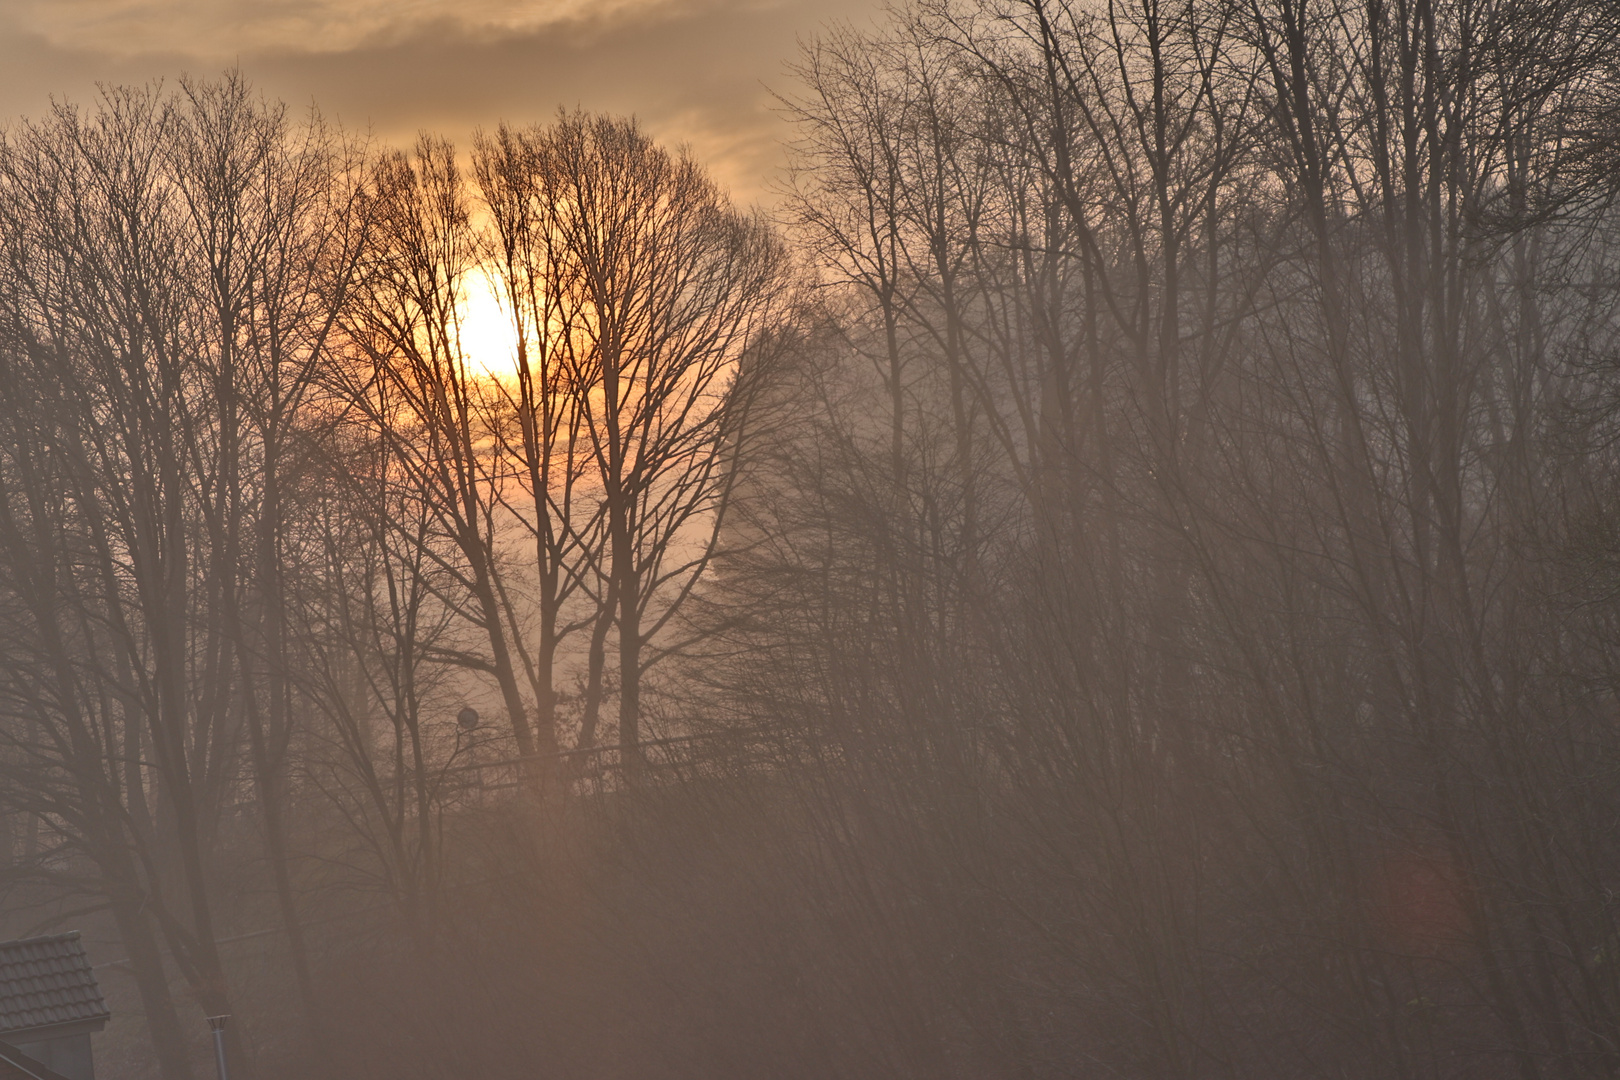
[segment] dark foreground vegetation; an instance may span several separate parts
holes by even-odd
[[[794,165],[775,223],[735,211],[695,163],[652,145],[630,122],[580,116],[387,154],[259,100],[239,79],[124,91],[11,128],[0,151],[0,799],[7,929],[83,923],[121,1017],[97,1051],[124,1076],[205,1076],[202,1014],[228,1013],[237,1077],[1129,1077],[1566,1078],[1620,1073],[1620,326],[1620,53],[1612,4],[1510,0],[966,0],[903,8],[870,38],[835,30],[806,50],[785,100]],[[501,297],[512,359],[475,346],[468,298],[488,277]]]

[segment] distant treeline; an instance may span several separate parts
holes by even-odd
[[[688,155],[661,150],[632,121],[562,112],[552,123],[386,152],[258,97],[241,78],[124,90],[11,127],[0,147],[0,803],[7,920],[101,918],[126,951],[156,1078],[203,1075],[198,1009],[233,1015],[233,1066],[246,1076],[717,1077],[1565,1078],[1620,1073],[1620,82],[1620,9],[1598,0],[929,0],[894,10],[872,34],[834,28],[804,49],[781,101],[792,163],[772,215],[740,213]],[[504,346],[470,314],[481,289],[498,297]],[[265,931],[278,944],[250,964],[235,943]]]

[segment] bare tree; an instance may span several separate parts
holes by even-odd
[[[504,511],[528,533],[533,547],[533,588],[521,591],[522,603],[534,606],[538,626],[533,647],[521,649],[542,725],[557,726],[558,651],[573,631],[594,626],[590,650],[590,683],[575,748],[592,747],[600,699],[602,642],[612,615],[611,589],[601,589],[602,512],[599,501],[590,498],[595,465],[583,432],[587,419],[567,353],[580,313],[566,299],[579,287],[554,235],[559,209],[547,201],[536,154],[526,138],[503,125],[494,136],[475,140],[474,168],[489,223],[487,246],[488,274],[512,323],[514,387],[496,378],[485,406],[500,455],[517,487],[512,494],[498,488]],[[594,610],[572,615],[569,601],[584,585],[597,583]]]
[[[220,404],[219,477],[203,513],[218,572],[241,581],[217,595],[221,617],[233,642],[243,686],[240,699],[276,893],[307,1015],[314,1024],[318,1013],[293,892],[284,819],[287,757],[293,732],[291,676],[284,603],[286,477],[311,390],[356,268],[362,221],[356,211],[358,150],[344,145],[315,117],[300,131],[291,130],[283,108],[256,101],[239,74],[230,73],[219,84],[181,83],[185,107],[177,110],[168,149],[177,195],[190,221],[191,257],[207,273],[199,302],[215,332],[214,392]]]
[[[299,930],[282,819],[285,760],[291,729],[284,633],[279,627],[282,517],[280,473],[353,264],[352,155],[315,117],[295,126],[230,73],[219,84],[183,83],[180,94],[110,89],[92,112],[59,105],[47,120],[17,128],[5,148],[3,169],[9,279],[7,324],[18,388],[32,387],[34,439],[17,430],[10,445],[36,483],[53,483],[69,506],[55,517],[57,533],[13,531],[13,566],[27,554],[48,574],[55,620],[78,621],[53,668],[58,711],[74,698],[101,701],[103,753],[116,737],[120,777],[98,800],[120,823],[74,840],[95,861],[121,867],[108,886],[141,914],[120,921],[149,1005],[165,1070],[185,1075],[160,957],[143,943],[141,925],[154,918],[179,968],[210,1011],[229,1012],[227,976],[217,946],[215,858],[224,808],[242,800],[249,780],[262,810],[271,870],[309,1016],[315,1015],[307,958]],[[59,767],[82,775],[95,743],[62,742]],[[47,710],[29,723],[76,725],[75,717]]]
[[[537,730],[518,678],[522,641],[517,637],[515,601],[503,576],[502,531],[505,521],[500,461],[486,449],[489,397],[499,393],[463,349],[459,332],[466,288],[480,261],[479,245],[468,218],[467,194],[450,143],[423,137],[413,158],[396,152],[377,164],[371,187],[372,232],[356,301],[347,315],[346,329],[365,361],[344,374],[343,395],[364,414],[376,433],[391,443],[391,459],[402,480],[436,517],[438,533],[454,544],[459,560],[441,567],[450,573],[457,591],[440,597],[481,630],[488,647],[487,671],[496,678],[519,755],[554,754],[558,741],[553,717]]]
[[[351,843],[324,853],[325,860],[343,865],[355,879],[380,884],[398,906],[408,935],[418,952],[429,952],[443,883],[443,813],[453,798],[447,770],[457,765],[463,734],[445,735],[458,698],[453,676],[464,663],[466,624],[439,594],[454,591],[453,574],[444,570],[455,545],[441,534],[431,503],[419,497],[392,463],[390,441],[357,424],[336,427],[324,451],[319,485],[302,497],[301,523],[322,562],[305,567],[288,599],[300,654],[299,685],[311,708],[324,719],[325,740],[304,750],[297,768],[339,808]]]
[[[564,365],[600,489],[606,532],[608,588],[617,604],[620,749],[624,771],[632,778],[640,766],[641,676],[654,664],[684,647],[673,621],[707,569],[721,534],[729,485],[729,461],[744,444],[751,375],[766,365],[748,351],[766,342],[785,298],[787,255],[763,221],[736,213],[696,163],[661,150],[631,121],[566,113],[549,127],[530,134],[538,204],[547,210],[540,233],[548,265],[556,267],[558,356]]]

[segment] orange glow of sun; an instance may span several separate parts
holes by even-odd
[[[465,286],[459,307],[459,338],[462,354],[466,361],[489,377],[504,380],[514,377],[516,368],[515,329],[511,316],[496,297],[491,283],[474,276]]]

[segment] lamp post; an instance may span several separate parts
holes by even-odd
[[[225,1042],[225,1030],[229,1014],[206,1017],[213,1037],[219,1080],[229,1080]]]

